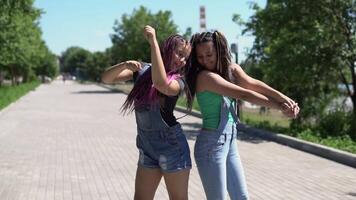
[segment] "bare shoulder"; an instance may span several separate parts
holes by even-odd
[[[197,84],[196,88],[197,92],[205,91],[206,90],[218,93],[219,94],[228,88],[232,88],[234,84],[233,83],[226,80],[221,76],[218,74],[214,72],[207,71],[203,71],[199,73],[197,79]]]
[[[197,76],[197,82],[196,89],[198,92],[206,90],[211,87],[208,86],[214,83],[215,82],[216,84],[218,74],[211,72],[207,70],[204,70],[200,72],[199,73]]]
[[[199,82],[202,83],[206,83],[211,81],[216,80],[217,76],[219,76],[219,75],[213,72],[206,70],[201,71],[198,75],[197,78],[198,84]]]
[[[233,74],[238,73],[239,73],[243,72],[242,67],[239,65],[235,63],[231,63],[229,67],[231,71]]]
[[[252,78],[246,74],[244,70],[243,70],[241,66],[235,63],[231,64],[231,70],[232,74],[236,81],[234,81],[238,84],[240,84],[247,81],[247,82],[251,82],[252,80]]]

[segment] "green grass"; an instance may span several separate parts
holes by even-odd
[[[34,81],[32,82],[21,84],[17,86],[1,86],[0,89],[0,110],[4,108],[24,95],[30,91],[34,89],[40,85],[40,82],[38,81]]]
[[[289,128],[290,120],[282,116],[282,114],[275,110],[270,110],[270,112],[265,114],[259,114],[259,111],[255,109],[243,108],[242,113],[242,122],[247,124],[251,126],[287,135],[311,142],[334,148],[356,154],[356,141],[352,140],[349,136],[343,136],[331,137],[329,136],[326,138],[321,137],[318,133],[309,129],[304,130],[297,133]],[[177,104],[184,107],[186,102],[184,98],[179,98]],[[193,109],[200,111],[198,103],[195,100],[193,104]]]
[[[246,123],[249,124],[253,122],[256,123],[267,123],[271,124],[276,127],[288,128],[290,124],[290,120],[280,115],[265,114],[259,114],[259,113],[248,110],[242,110],[242,113],[241,120]]]
[[[296,132],[292,130],[288,127],[283,127],[276,124],[271,125],[270,121],[264,120],[266,121],[259,121],[247,120],[246,124],[259,128],[271,131],[272,132],[279,133],[287,135],[301,139],[307,141],[314,143],[319,144],[337,149],[345,151],[356,154],[356,141],[352,140],[351,136],[346,135],[342,136],[331,136],[323,137],[317,132],[307,128],[307,129],[297,132]]]
[[[315,143],[335,148],[341,150],[356,154],[356,141],[354,141],[348,135],[340,136],[335,136],[333,137],[329,136],[325,138],[322,137],[318,134],[308,129],[305,130],[297,134],[297,138],[298,138]]]

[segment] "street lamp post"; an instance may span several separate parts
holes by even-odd
[[[231,46],[231,52],[235,54],[235,61],[238,65],[238,44],[236,43],[232,43]]]
[[[232,43],[231,46],[231,52],[235,54],[235,61],[237,65],[238,63],[238,44],[236,43]],[[240,119],[241,121],[242,119],[242,101],[239,99],[237,99],[237,105],[239,105],[235,108],[237,109],[236,111],[237,115]]]

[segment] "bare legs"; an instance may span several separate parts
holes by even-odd
[[[188,200],[188,183],[190,170],[188,169],[182,170],[178,172],[172,173],[162,173],[160,169],[154,169],[138,167],[137,170],[135,184],[135,193],[134,200],[153,200],[156,190],[163,175],[166,184],[169,196],[171,200]]]

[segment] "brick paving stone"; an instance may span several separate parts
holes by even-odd
[[[133,113],[124,117],[118,112],[126,96],[122,93],[115,93],[93,84],[78,84],[68,81],[64,84],[55,81],[52,83],[43,85],[0,112],[0,199],[67,200],[88,199],[119,200],[133,199],[135,177],[138,152],[135,145],[136,127]],[[349,200],[356,199],[356,169],[347,166],[275,143],[257,138],[248,137],[248,133],[244,133],[240,138],[238,145],[246,176],[251,199],[255,200],[304,199],[313,200],[322,199]],[[203,190],[193,157],[194,139],[202,119],[191,116],[186,116],[179,120],[182,124],[187,136],[192,155],[193,167],[191,171],[189,186],[189,199],[205,199]],[[161,181],[155,199],[168,199],[164,181]],[[183,116],[183,113],[177,112],[176,116]]]

